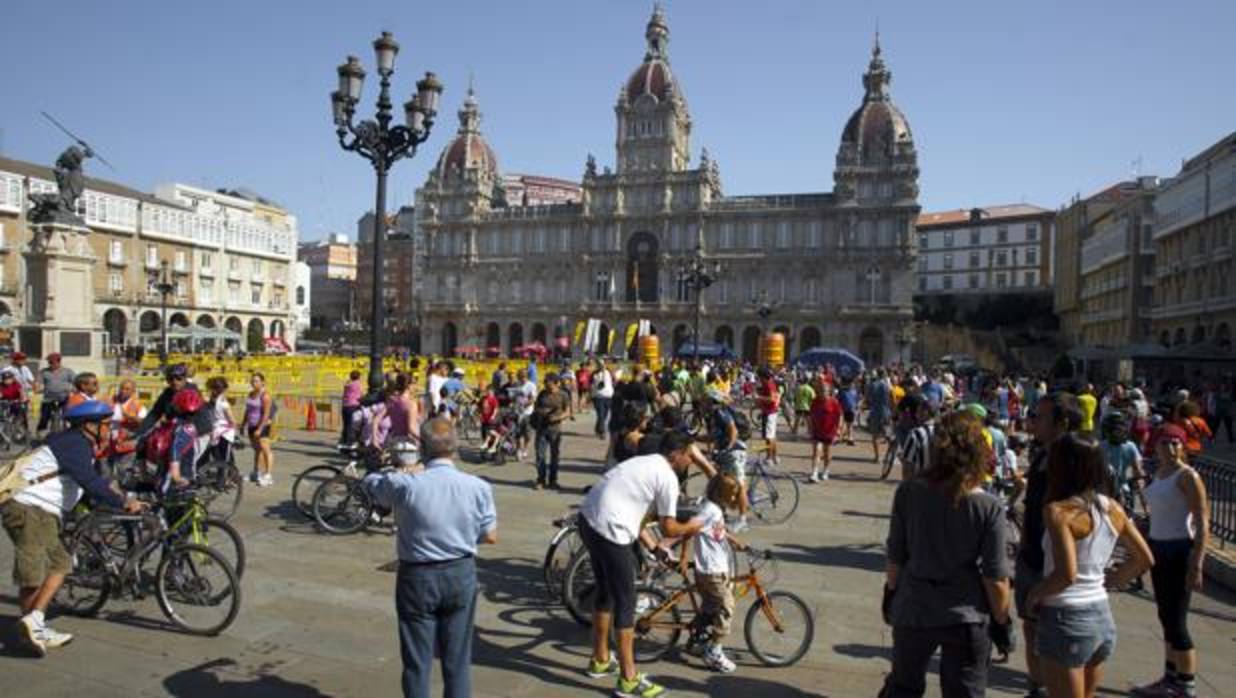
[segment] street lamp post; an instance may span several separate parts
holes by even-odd
[[[382,296],[383,248],[386,226],[385,216],[387,175],[391,166],[400,159],[413,157],[419,145],[427,140],[436,116],[443,85],[431,71],[416,83],[417,93],[404,104],[406,125],[392,125],[392,104],[390,96],[390,80],[399,46],[388,31],[373,42],[380,83],[375,118],[354,123],[355,110],[360,98],[365,72],[358,58],[351,56],[337,70],[339,81],[338,90],[331,94],[332,113],[340,146],[345,150],[356,152],[372,163],[377,179],[373,249],[369,388],[372,393],[380,390],[383,383],[382,357],[383,353],[383,303]]]
[[[678,267],[678,278],[693,290],[695,300],[693,338],[693,361],[699,365],[700,325],[702,310],[702,292],[716,282],[721,277],[722,269],[720,261],[715,261],[710,268],[706,260],[701,246],[696,246],[693,258],[680,260]]]
[[[167,336],[167,313],[168,297],[175,289],[174,284],[170,281],[168,271],[168,263],[165,259],[160,262],[160,270],[158,277],[153,274],[153,288],[161,294],[160,344],[159,356],[161,367],[166,367],[168,351]]]

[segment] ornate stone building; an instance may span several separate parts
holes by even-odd
[[[690,337],[696,299],[677,271],[678,262],[700,252],[723,265],[722,279],[703,293],[701,339],[728,345],[743,357],[754,357],[761,331],[772,328],[787,334],[791,354],[818,345],[846,347],[876,361],[896,360],[905,347],[912,317],[918,180],[916,152],[908,122],[889,97],[890,76],[877,41],[863,81],[863,101],[844,126],[836,158],[833,192],[742,196],[723,195],[721,169],[705,149],[693,165],[690,149],[692,122],[685,96],[670,67],[668,24],[658,8],[647,25],[645,58],[620,88],[616,105],[616,168],[599,170],[593,156],[588,155],[578,202],[543,206],[508,206],[496,155],[481,134],[479,105],[471,89],[459,113],[459,133],[444,150],[416,199],[418,233],[426,246],[423,291],[419,304],[425,350],[446,353],[463,344],[507,350],[528,342],[570,337],[578,321],[594,317],[616,332],[610,353],[627,353],[628,326],[645,319],[662,339],[663,354]],[[766,322],[757,314],[756,298],[773,311]]]

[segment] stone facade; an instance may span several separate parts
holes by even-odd
[[[877,40],[864,80],[864,100],[844,127],[836,159],[833,192],[744,196],[724,196],[720,168],[704,149],[697,164],[690,163],[691,118],[684,95],[671,70],[668,52],[669,28],[659,9],[647,24],[645,59],[621,86],[616,105],[616,168],[599,170],[595,159],[588,155],[578,202],[544,206],[509,206],[494,152],[481,136],[479,105],[471,89],[459,113],[460,129],[417,194],[417,237],[425,244],[420,316],[425,351],[445,353],[466,344],[509,350],[524,343],[572,336],[577,322],[594,317],[618,332],[610,353],[627,353],[627,327],[646,319],[662,340],[663,354],[688,339],[697,301],[677,272],[678,262],[700,251],[723,265],[722,278],[702,295],[701,339],[728,345],[745,358],[754,358],[761,331],[774,328],[788,335],[791,354],[816,345],[842,345],[878,362],[896,359],[912,315],[918,184],[917,156],[909,125],[888,94],[890,75]],[[773,304],[772,316],[764,323],[752,301],[757,297]]]

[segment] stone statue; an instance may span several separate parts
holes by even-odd
[[[586,160],[585,175],[586,178],[596,177],[597,173],[597,163],[594,155],[589,153]]]
[[[84,222],[77,214],[77,203],[85,188],[85,179],[83,168],[85,160],[94,156],[93,150],[87,145],[75,145],[68,147],[56,160],[54,174],[58,187],[58,193],[35,194],[30,197],[35,206],[28,215],[32,223],[47,223],[51,222],[85,226]]]

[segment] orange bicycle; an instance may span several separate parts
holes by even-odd
[[[769,551],[757,551],[747,548],[748,572],[732,580],[736,601],[750,594],[756,598],[745,615],[744,636],[748,650],[763,664],[776,667],[793,665],[804,656],[813,642],[815,621],[813,613],[800,597],[788,591],[766,589],[775,579],[775,561]],[[685,584],[675,589],[668,589],[663,586],[641,585],[636,587],[635,656],[638,663],[658,661],[675,647],[684,630],[690,635],[689,645],[698,645],[707,631],[707,620],[700,612],[700,599],[687,573],[685,556],[678,569]]]

